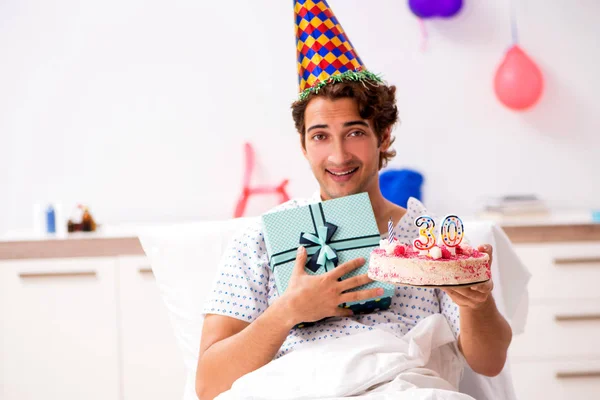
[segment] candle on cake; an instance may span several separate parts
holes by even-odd
[[[434,231],[435,226],[435,222],[431,217],[427,216],[420,216],[415,220],[415,224],[419,229],[419,238],[413,241],[413,245],[415,249],[419,250],[419,254],[424,255],[428,255],[430,249],[434,247],[436,243],[436,239]]]
[[[456,247],[459,246],[463,239],[464,235],[464,228],[462,220],[458,216],[454,215],[448,215],[444,220],[440,229],[441,238],[444,244],[448,249],[452,255],[456,255]]]
[[[393,221],[391,217],[390,218],[388,222],[388,243],[391,244],[395,239],[394,229],[393,225]]]

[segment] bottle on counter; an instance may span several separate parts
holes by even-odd
[[[51,234],[55,234],[56,232],[56,215],[54,207],[50,204],[46,210],[46,233]]]
[[[86,232],[92,232],[96,231],[96,224],[89,211],[88,207],[83,207],[82,222],[83,231]]]

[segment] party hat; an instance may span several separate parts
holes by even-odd
[[[297,48],[297,63],[298,67],[300,100],[304,99],[312,92],[318,92],[320,88],[330,83],[345,81],[365,81],[382,82],[381,78],[367,70],[345,32],[329,6],[326,0],[294,0],[295,21]]]

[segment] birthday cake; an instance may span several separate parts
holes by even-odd
[[[444,220],[441,229],[441,240],[438,244],[433,230],[435,226],[434,220],[427,216],[422,216],[416,219],[415,223],[420,229],[419,238],[414,240],[413,244],[400,243],[394,236],[391,229],[389,239],[380,241],[380,246],[371,252],[369,264],[368,275],[372,280],[416,286],[448,286],[469,285],[486,281],[490,279],[491,275],[489,256],[477,250],[466,244],[461,245],[464,234],[463,222],[457,216],[451,215]]]

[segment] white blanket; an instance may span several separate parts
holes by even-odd
[[[456,392],[464,366],[451,330],[445,318],[439,314],[434,314],[418,323],[409,333],[402,338],[378,329],[310,346],[296,350],[237,380],[229,391],[217,396],[218,400],[242,399],[265,400],[308,399],[336,399],[354,397],[370,399],[473,400],[470,396]]]

